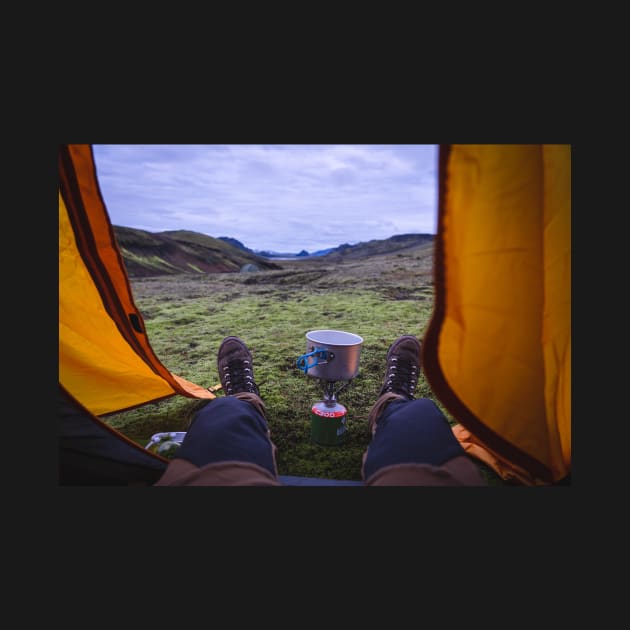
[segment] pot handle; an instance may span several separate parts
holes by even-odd
[[[329,354],[328,349],[322,348],[314,348],[314,350],[299,357],[296,362],[297,367],[305,373],[303,374],[307,374],[308,369],[320,365],[324,365],[328,363],[328,359],[332,359],[334,356],[333,352]],[[309,365],[307,360],[310,356],[314,357],[314,363]],[[322,361],[319,360],[321,357]]]

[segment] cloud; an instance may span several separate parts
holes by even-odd
[[[113,224],[153,231],[184,229],[197,231],[214,236],[232,236],[253,249],[284,251],[314,250],[410,232],[435,232],[437,208],[437,149],[435,145],[94,145],[95,159],[102,193]]]

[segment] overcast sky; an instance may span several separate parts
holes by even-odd
[[[112,224],[155,232],[170,230],[190,230],[216,237],[225,236],[236,238],[251,249],[296,253],[304,249],[311,252],[348,243],[352,244],[407,233],[436,233],[437,207],[437,145],[100,145],[93,146],[100,187]]]

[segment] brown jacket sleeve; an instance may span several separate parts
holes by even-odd
[[[477,467],[467,456],[459,456],[450,460],[441,466],[434,466],[427,464],[398,464],[381,468],[365,481],[365,486],[486,486],[487,484]]]
[[[174,458],[169,464],[166,470],[155,486],[281,486],[278,480],[267,470],[255,464],[237,461],[230,461],[208,464],[200,468],[182,458]]]

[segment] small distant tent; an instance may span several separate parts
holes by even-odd
[[[442,145],[439,154],[439,211],[435,255],[435,309],[423,342],[423,369],[435,394],[458,422],[453,431],[468,453],[492,467],[501,477],[530,485],[554,484],[571,473],[571,291],[570,194],[571,162],[570,145]],[[140,447],[97,417],[178,395],[202,399],[215,398],[210,389],[190,382],[169,371],[151,349],[141,314],[134,303],[130,284],[100,189],[91,145],[59,145],[59,484],[151,484],[157,480],[169,461]]]
[[[261,268],[257,265],[253,263],[247,263],[240,268],[240,272],[256,272],[261,271]]]

